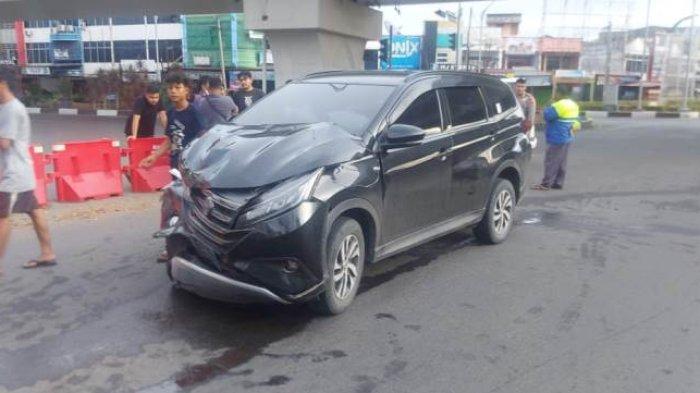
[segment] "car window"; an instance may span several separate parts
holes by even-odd
[[[448,106],[451,114],[452,122],[452,126],[456,127],[485,120],[487,118],[486,111],[481,95],[477,87],[456,87],[444,89],[448,100]]]
[[[235,124],[245,125],[276,124],[308,124],[324,122],[334,123],[351,133],[360,136],[364,134],[371,122],[376,116],[394,90],[395,86],[316,83],[294,83],[277,90],[245,111],[234,120]]]
[[[484,86],[483,90],[487,104],[488,111],[490,116],[496,116],[509,110],[517,106],[515,99],[511,90],[506,84],[501,83],[499,84],[489,84]]]
[[[394,123],[397,124],[404,124],[416,126],[422,129],[429,134],[442,132],[442,122],[437,92],[436,90],[432,90],[421,95],[408,107]]]

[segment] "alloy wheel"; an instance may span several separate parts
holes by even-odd
[[[506,190],[502,190],[498,195],[495,202],[493,216],[494,228],[497,233],[500,234],[507,230],[512,220],[513,210],[513,199],[510,192]]]
[[[348,297],[352,292],[358,280],[358,266],[360,262],[360,250],[359,241],[355,235],[352,234],[345,237],[342,242],[334,259],[333,276],[333,288],[335,296],[341,300]]]

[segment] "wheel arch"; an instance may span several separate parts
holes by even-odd
[[[337,219],[341,217],[348,217],[353,219],[358,222],[363,231],[365,239],[365,248],[366,262],[371,263],[375,257],[375,250],[378,243],[380,231],[380,223],[378,214],[370,202],[364,199],[354,198],[342,202],[334,207],[328,214],[329,229]]]
[[[504,179],[510,181],[516,193],[516,200],[520,201],[523,193],[522,193],[524,182],[521,169],[515,160],[507,160],[500,164],[494,172],[494,175],[491,183],[493,187],[499,179]]]

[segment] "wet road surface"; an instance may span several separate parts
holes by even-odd
[[[498,246],[477,245],[469,232],[456,233],[369,268],[356,302],[343,316],[319,319],[304,306],[239,308],[201,299],[171,288],[162,266],[154,262],[161,243],[150,238],[158,217],[157,207],[138,213],[115,213],[90,221],[68,221],[53,228],[61,265],[52,270],[22,271],[18,266],[35,253],[35,241],[28,227],[14,231],[6,263],[6,276],[0,283],[0,392],[209,392],[232,391],[277,392],[698,392],[700,388],[700,251],[700,169],[700,122],[677,120],[654,121],[604,120],[594,130],[581,134],[571,152],[567,190],[542,193],[529,192],[518,211],[518,224],[507,242]],[[541,149],[533,162],[530,183],[541,175]]]

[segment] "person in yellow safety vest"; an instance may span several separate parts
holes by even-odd
[[[580,129],[581,125],[579,121],[579,107],[572,99],[563,99],[556,102],[544,110],[543,115],[546,125],[546,134],[547,148],[545,156],[544,169],[544,176],[541,183],[532,187],[536,190],[546,191],[552,189],[562,189],[564,184],[569,147],[574,138],[574,134]]]

